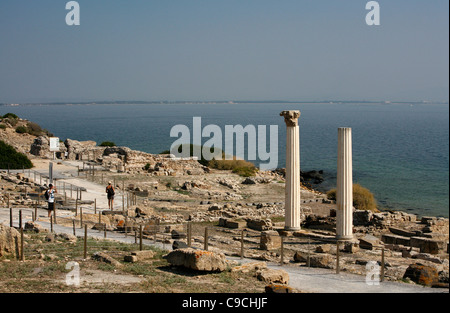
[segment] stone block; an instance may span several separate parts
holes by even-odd
[[[308,258],[310,257],[311,253],[310,253],[303,251],[297,251],[294,255],[294,262],[307,262]]]
[[[413,237],[412,236],[410,246],[420,248],[420,252],[422,253],[439,254],[440,250],[444,250],[445,248],[445,242],[423,237]]]
[[[188,248],[188,246],[185,242],[176,240],[176,241],[173,242],[172,247],[173,250],[182,249]]]
[[[246,226],[246,222],[244,221],[232,220],[228,220],[225,227],[233,229],[240,229],[245,227]]]
[[[331,245],[329,244],[323,244],[325,245],[321,245],[317,246],[315,252],[320,253],[329,253],[331,249]]]
[[[353,213],[353,225],[356,226],[367,226],[371,224],[373,216],[373,214],[371,211],[365,210],[355,210]]]
[[[260,244],[260,249],[265,250],[272,250],[281,248],[281,242],[282,238],[277,231],[265,231],[261,233]]]
[[[410,244],[410,238],[397,235],[385,234],[383,234],[382,237],[382,241],[386,244],[393,244],[409,246]]]
[[[286,271],[278,269],[269,269],[267,268],[257,272],[257,279],[261,281],[263,281],[270,284],[288,284],[289,280],[289,275]]]
[[[247,221],[247,227],[251,229],[260,231],[264,231],[272,229],[273,226],[271,221],[270,220],[256,219],[250,219],[248,220]]]
[[[125,257],[124,255],[124,260],[125,262],[134,263],[138,262],[138,260],[137,256],[133,255],[126,255]]]
[[[377,237],[370,235],[366,235],[366,236],[360,239],[359,240],[359,244],[360,248],[369,250],[373,250],[376,246],[380,245],[380,241]]]
[[[171,235],[172,239],[184,239],[188,236],[185,233],[179,232],[176,230],[172,230]]]
[[[347,241],[349,242],[344,242],[344,251],[348,253],[357,253],[360,249],[359,244],[357,242]]]
[[[328,254],[315,254],[310,256],[310,265],[311,267],[324,268],[330,269],[333,268],[333,258]]]
[[[393,234],[405,237],[412,237],[417,236],[417,232],[413,231],[410,231],[394,227],[390,227],[389,229],[392,234],[393,232]]]
[[[404,275],[403,279],[409,278],[414,282],[426,286],[432,286],[439,282],[439,275],[437,270],[433,267],[427,266],[418,263],[416,264],[411,264],[407,269]]]
[[[103,252],[96,252],[92,257],[92,259],[109,264],[110,264],[116,267],[122,267],[122,264],[107,254]]]
[[[207,251],[197,250],[190,248],[185,249],[179,249],[171,252],[164,257],[170,264],[176,266],[180,266],[191,269],[204,272],[222,272],[226,270],[229,266],[229,262],[226,260],[225,255]]]
[[[131,255],[136,256],[139,260],[143,260],[150,259],[154,258],[155,254],[155,252],[151,250],[144,250],[140,251],[135,251],[131,252]]]
[[[234,272],[243,273],[249,273],[251,272],[260,270],[268,268],[267,267],[267,263],[265,262],[253,262],[245,264],[244,264],[240,266],[233,267],[231,270],[231,272],[236,273]]]

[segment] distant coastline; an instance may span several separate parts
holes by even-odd
[[[210,100],[201,101],[197,100],[195,101],[169,101],[165,100],[157,101],[146,101],[130,100],[116,101],[112,100],[110,101],[86,101],[64,102],[43,102],[21,103],[0,103],[0,106],[14,106],[37,105],[111,105],[111,104],[115,105],[140,104],[144,105],[161,104],[177,104],[175,105],[184,104],[188,105],[191,104],[262,104],[260,103],[269,104],[338,104],[370,104],[393,105],[397,104],[418,105],[440,105],[449,104],[449,101],[378,101],[356,100],[333,100],[311,101],[294,101],[272,100]]]

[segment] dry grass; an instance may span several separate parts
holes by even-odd
[[[88,259],[83,261],[83,240],[71,244],[63,241],[46,242],[44,234],[28,234],[26,240],[26,260],[23,262],[15,260],[0,259],[0,293],[146,293],[259,293],[264,291],[265,284],[259,281],[251,274],[238,274],[227,271],[220,273],[212,273],[206,274],[170,266],[163,257],[168,251],[150,247],[156,252],[154,259],[132,263],[123,262],[123,257],[131,251],[136,250],[136,245],[132,245],[108,241],[89,239],[88,244]],[[68,286],[65,282],[66,275],[73,269],[66,269],[66,264],[71,261],[79,263],[81,283],[80,287]],[[93,260],[89,257],[96,251],[104,251],[122,264],[117,268],[110,264]]]

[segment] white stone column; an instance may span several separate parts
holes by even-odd
[[[353,186],[352,163],[352,128],[338,128],[338,153],[337,176],[337,187],[336,198],[337,204],[336,221],[336,238],[339,240],[349,240],[353,239]]]
[[[287,128],[286,153],[286,176],[285,199],[285,230],[294,231],[300,230],[300,187],[300,143],[298,119],[300,116],[300,111],[284,111],[279,114],[284,117]]]

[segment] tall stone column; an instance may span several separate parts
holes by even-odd
[[[338,240],[349,240],[353,239],[353,186],[352,163],[352,128],[338,128],[338,153],[337,176],[337,191],[336,195],[337,207],[336,218],[337,222],[336,227],[336,236]]]
[[[298,118],[300,117],[300,111],[284,111],[279,114],[284,117],[287,128],[286,153],[286,178],[285,201],[285,229],[291,231],[300,230],[300,171],[300,144]]]

